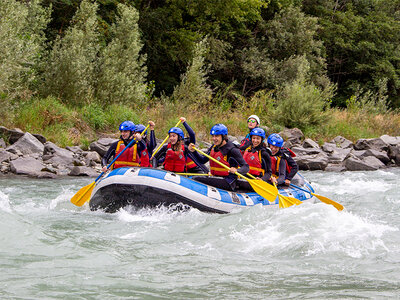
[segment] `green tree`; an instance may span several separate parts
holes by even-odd
[[[1,0],[0,5],[0,90],[1,91],[16,95],[21,95],[29,89],[34,89],[32,85],[38,80],[37,71],[44,48],[44,31],[50,19],[50,9],[46,9],[41,6],[39,0],[23,3],[12,0]]]
[[[100,72],[97,89],[97,96],[105,103],[131,103],[140,102],[145,99],[146,86],[145,82],[147,74],[147,70],[145,65],[146,57],[145,55],[140,54],[143,46],[138,26],[139,15],[136,9],[119,3],[118,8],[119,16],[115,24],[111,26],[110,31],[112,40],[101,53],[101,59]]]
[[[94,95],[96,80],[96,73],[98,64],[99,40],[98,25],[96,12],[97,10],[97,4],[89,2],[88,0],[83,0],[72,20],[71,26],[67,29],[64,37],[58,37],[51,51],[45,75],[46,79],[46,83],[44,87],[44,92],[49,95],[54,95],[61,98],[68,103],[81,105],[92,100]]]

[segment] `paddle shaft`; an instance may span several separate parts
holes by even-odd
[[[167,136],[162,142],[159,146],[154,152],[151,157],[150,160],[154,158],[155,155],[160,149],[164,144],[169,137],[169,133]],[[179,122],[173,127],[178,127],[181,123],[182,122],[180,119]]]

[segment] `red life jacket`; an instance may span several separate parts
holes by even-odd
[[[166,157],[165,155],[164,165],[164,169],[168,171],[177,172],[183,172],[185,171],[186,159],[184,153],[184,149],[185,151],[184,145],[181,145],[181,150],[179,151],[175,151],[172,149],[172,145],[169,143],[167,146]]]
[[[253,153],[251,150],[251,146],[245,150],[243,157],[249,166],[250,171],[248,172],[251,174],[255,176],[257,176],[264,175],[265,171],[262,167],[261,151],[257,151]]]
[[[141,152],[140,161],[140,166],[143,167],[151,167],[150,163],[150,159],[149,154],[147,148]]]
[[[247,137],[241,141],[240,147],[242,147],[247,143],[245,142],[250,142],[250,141],[249,137]]]
[[[229,175],[229,171],[218,164],[211,160],[210,161],[210,171],[212,175],[217,176],[227,176]],[[216,147],[214,145],[211,151],[210,156],[227,166],[230,167],[230,165],[227,161],[227,156],[223,156],[221,152],[219,150],[218,152],[214,151],[214,147]]]
[[[125,150],[117,160],[114,163],[113,167],[114,169],[122,167],[126,167],[139,166],[139,162],[140,162],[139,156],[137,152],[137,144],[135,144],[135,145]],[[123,149],[125,149],[125,146],[123,141],[119,141],[116,148],[116,156],[120,153],[121,153]]]
[[[281,160],[283,156],[282,155],[278,156],[275,156],[271,155],[271,162],[272,176],[277,177],[279,177],[279,168],[280,160]],[[284,157],[283,159],[285,160],[286,168],[286,173],[289,174],[292,168],[292,167],[288,165],[287,161]],[[287,148],[282,148],[285,150],[287,150],[292,157],[295,157],[296,155],[293,151]]]
[[[195,168],[197,165],[196,164],[191,158],[187,157],[186,162],[186,170],[189,170]]]

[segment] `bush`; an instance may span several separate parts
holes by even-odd
[[[138,23],[139,18],[139,14],[134,7],[129,7],[122,4],[118,4],[118,10],[119,16],[115,24],[112,25],[111,30],[112,41],[107,46],[101,54],[102,56],[101,60],[100,73],[97,90],[98,97],[105,103],[143,104],[146,97],[151,97],[151,93],[146,95],[149,91],[145,82],[147,75],[147,70],[145,64],[147,56],[139,54],[143,46],[141,41]]]
[[[57,39],[51,52],[45,75],[46,77],[46,84],[44,87],[44,93],[48,95],[54,95],[61,98],[67,103],[77,105],[88,103],[93,99],[95,82],[96,71],[98,62],[97,57],[99,50],[99,37],[96,12],[97,10],[97,4],[89,2],[88,0],[83,0],[72,21],[71,27],[68,28],[64,37]]]
[[[0,91],[6,92],[13,96],[24,96],[33,83],[37,80],[37,70],[43,50],[44,42],[44,30],[50,20],[50,10],[40,6],[40,2],[36,0],[23,3],[19,1],[11,0],[1,0],[0,6]]]
[[[94,130],[103,129],[107,126],[106,114],[103,109],[99,104],[95,103],[91,103],[91,104],[84,106],[81,111],[84,119]]]

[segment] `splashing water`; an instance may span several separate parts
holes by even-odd
[[[307,204],[273,211],[261,205],[224,215],[203,213],[195,209],[179,211],[166,208],[134,210],[128,207],[114,214],[107,214],[101,211],[91,212],[86,205],[80,208],[72,205],[69,200],[79,188],[91,182],[91,179],[71,179],[41,180],[22,178],[0,178],[0,260],[2,272],[0,276],[0,298],[27,298],[31,299],[54,298],[132,299],[155,298],[168,299],[209,298],[224,299],[228,298],[247,299],[253,298],[294,299],[398,298],[400,287],[400,220],[399,169],[389,169],[384,171],[335,173],[305,172],[304,176],[311,180],[316,192],[344,205],[346,210],[341,212],[323,203]]]

